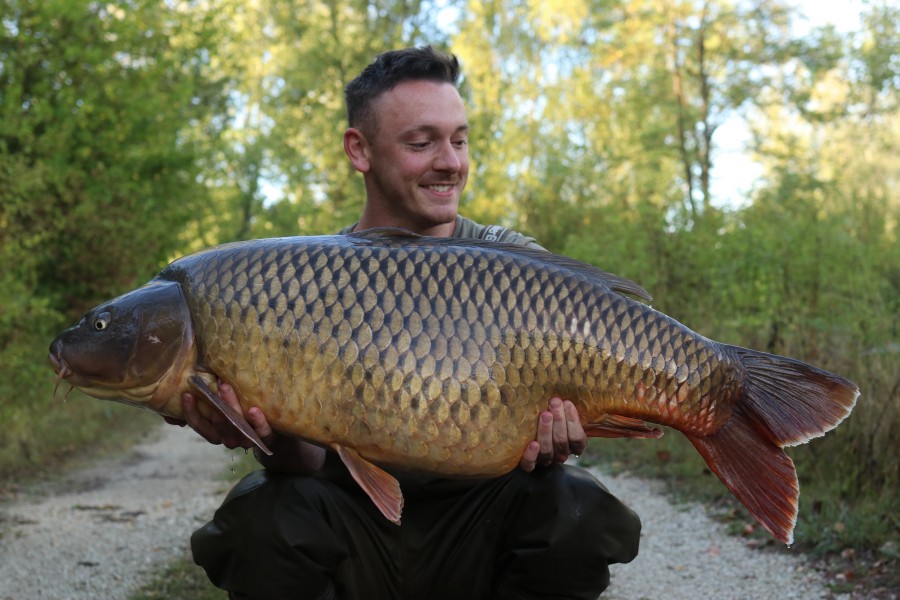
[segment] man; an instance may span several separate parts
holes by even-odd
[[[274,433],[258,408],[249,409],[247,419],[275,454],[256,456],[265,469],[249,475],[233,489],[213,519],[191,537],[194,557],[216,585],[230,591],[232,598],[448,599],[509,598],[596,598],[609,582],[608,563],[631,561],[637,553],[640,525],[638,518],[583,469],[559,464],[586,447],[586,438],[573,403],[553,397],[536,425],[536,438],[527,447],[516,471],[491,480],[451,480],[397,473],[405,498],[402,526],[397,527],[382,516],[336,458],[317,446]],[[350,126],[343,136],[346,155],[364,178],[367,202],[358,223],[343,232],[383,226],[402,227],[424,235],[483,238],[537,246],[532,239],[500,227],[483,227],[458,215],[458,204],[468,176],[468,127],[464,105],[456,88],[458,69],[457,59],[425,47],[383,53],[345,88]],[[207,421],[198,414],[194,397],[184,396],[186,422],[208,440],[231,447],[248,446],[231,426],[216,416]],[[224,383],[220,389],[224,398],[240,410],[232,388]]]

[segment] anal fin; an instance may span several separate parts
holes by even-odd
[[[390,474],[361,456],[354,449],[338,444],[331,444],[330,447],[336,451],[354,479],[372,500],[376,506],[387,519],[399,525],[404,501],[398,481]]]
[[[196,375],[189,377],[189,384],[193,391],[204,399],[214,408],[224,415],[224,417],[261,450],[268,455],[272,455],[272,451],[265,444],[246,420],[243,415],[238,412],[223,400],[220,395],[210,389],[203,379]]]
[[[645,422],[641,420],[618,415],[606,414],[599,421],[582,425],[588,437],[617,438],[659,438],[663,436],[662,430],[651,427]]]

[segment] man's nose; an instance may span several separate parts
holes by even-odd
[[[434,169],[440,171],[456,172],[460,170],[462,165],[462,159],[458,153],[465,151],[455,148],[452,142],[448,141],[441,144],[433,165]]]

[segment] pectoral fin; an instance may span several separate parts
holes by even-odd
[[[660,429],[651,427],[645,422],[641,420],[617,415],[606,414],[597,422],[583,425],[587,437],[619,438],[623,437],[638,438],[658,438],[664,435]]]
[[[399,525],[403,506],[403,498],[399,483],[395,478],[377,466],[362,457],[353,449],[337,444],[331,444],[331,448],[335,450],[346,466],[354,479],[373,501],[377,507],[387,519]]]
[[[208,401],[210,405],[217,410],[245,436],[264,452],[268,455],[272,455],[272,453],[246,420],[243,415],[236,411],[228,404],[217,393],[212,391],[203,380],[198,375],[194,375],[189,378],[189,383],[192,391]]]

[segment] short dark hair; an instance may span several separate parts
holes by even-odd
[[[427,80],[448,83],[456,87],[460,72],[458,60],[455,55],[438,51],[430,46],[413,47],[385,52],[379,55],[354,79],[345,88],[345,99],[347,107],[348,121],[350,127],[375,126],[371,121],[371,107],[373,102],[379,95],[392,89],[402,82],[413,80]]]

